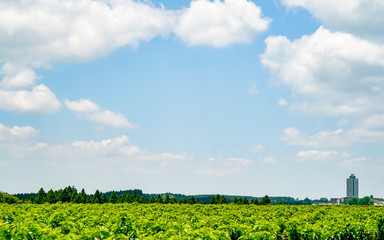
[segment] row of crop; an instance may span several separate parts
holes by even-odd
[[[383,209],[375,207],[321,206],[277,206],[199,205],[127,204],[105,204],[101,205],[81,204],[53,204],[35,205],[29,204],[13,205],[1,204],[0,209],[0,239],[160,239],[291,239],[383,239]]]

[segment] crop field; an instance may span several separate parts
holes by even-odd
[[[161,239],[384,239],[384,208],[371,206],[296,206],[274,205],[265,206],[224,204],[220,205],[186,204],[98,204],[59,204],[16,204],[12,205],[0,204],[0,239]]]

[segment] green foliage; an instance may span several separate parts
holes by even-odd
[[[365,239],[384,240],[384,225],[383,208],[371,206],[305,206],[273,205],[268,206],[225,204],[220,205],[184,204],[142,204],[136,203],[109,204],[79,204],[67,203],[45,204],[0,204],[0,239],[162,239],[259,239],[274,239],[278,240],[289,239]],[[0,194],[0,199],[4,199],[4,194]]]
[[[377,221],[378,232],[377,233],[377,239],[380,240],[384,240],[384,216],[380,216]]]
[[[9,204],[20,203],[20,198],[19,200],[16,196],[9,194],[1,192],[0,193],[0,203],[7,203]]]
[[[347,204],[352,205],[373,205],[373,203],[372,198],[371,198],[368,196],[364,197],[359,199],[360,198],[352,198],[347,201]]]

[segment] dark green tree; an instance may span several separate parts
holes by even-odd
[[[350,205],[358,205],[358,198],[353,198],[349,199],[347,203]]]
[[[149,200],[149,203],[156,203],[156,200],[154,196],[151,196]]]
[[[146,203],[144,196],[140,196],[138,199],[138,203]]]
[[[212,196],[210,200],[210,204],[217,204],[216,197],[214,196]]]
[[[239,201],[237,197],[235,197],[233,201],[234,204],[238,204],[238,200]]]
[[[131,202],[138,202],[139,196],[137,190],[134,190],[134,191],[131,197]]]
[[[251,200],[251,204],[259,205],[259,200],[256,198]]]
[[[187,203],[192,204],[196,204],[197,203],[195,198],[196,197],[192,196],[189,198],[189,202]]]
[[[82,196],[80,195],[82,194],[77,194],[73,201],[75,203],[84,203],[83,200]]]
[[[45,202],[46,202],[46,194],[43,188],[40,188],[40,189],[37,195],[34,203],[41,204]]]
[[[70,188],[66,187],[63,191],[59,191],[59,201],[64,202],[69,202],[71,201],[71,197],[72,193]]]
[[[245,205],[249,205],[249,202],[247,198],[245,196],[243,199],[243,204]]]
[[[129,195],[128,192],[125,196],[124,202],[126,203],[130,203],[134,202],[134,196],[133,195]]]
[[[166,204],[170,203],[170,197],[168,193],[167,193],[165,197],[164,203]]]
[[[222,204],[227,204],[227,200],[225,196],[223,195],[219,195],[219,199],[218,197],[219,201],[219,203]]]
[[[368,196],[367,196],[365,197],[364,197],[360,199],[358,199],[358,205],[373,205],[373,203],[372,199]]]
[[[99,190],[96,190],[95,194],[94,194],[92,199],[92,203],[102,203],[101,196]]]
[[[179,204],[186,204],[187,203],[187,199],[185,198],[183,198],[179,200]]]
[[[161,195],[159,194],[157,198],[156,203],[163,203],[163,199]]]
[[[268,195],[266,195],[261,199],[260,204],[261,205],[266,205],[271,204],[271,201]]]
[[[85,192],[84,188],[83,188],[80,193],[81,194],[77,194],[81,196],[81,203],[88,203],[90,202],[87,202],[87,198],[89,198],[89,197]]]
[[[103,193],[101,197],[101,203],[108,203],[108,199],[106,195],[106,193]]]
[[[53,204],[51,203],[56,203],[57,201],[56,197],[53,190],[52,189],[48,191],[46,198],[47,202]]]
[[[311,200],[307,197],[303,200],[303,205],[311,205],[312,204]]]
[[[118,202],[118,198],[115,192],[116,191],[112,191],[111,196],[109,202],[112,203],[117,203]]]

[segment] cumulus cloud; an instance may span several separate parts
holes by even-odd
[[[18,1],[1,1],[0,6],[1,11],[0,22],[0,61],[15,64],[38,66],[46,65],[54,61],[88,60],[108,53],[119,47],[127,45],[137,47],[140,41],[147,41],[158,35],[167,35],[170,31],[174,21],[174,14],[161,8],[156,8],[143,2],[114,0],[108,2],[85,0],[77,1],[73,0],[57,1],[59,0],[47,1],[39,0],[30,2]]]
[[[10,111],[21,113],[44,113],[49,114],[58,111],[61,105],[57,99],[55,95],[48,87],[43,84],[41,84],[32,88],[32,90],[6,90],[0,89],[0,109]]]
[[[282,0],[283,4],[290,8],[297,7],[301,7],[306,9],[315,17],[323,22],[328,27],[334,30],[344,31],[360,35],[373,37],[377,39],[381,38],[383,35],[382,27],[384,23],[384,2],[380,0],[353,0],[355,1],[347,0],[341,0],[337,1],[329,0],[324,0],[320,1],[316,0]]]
[[[21,66],[29,66],[36,67],[45,66],[58,61],[79,61],[93,59],[107,54],[122,46],[131,46],[136,48],[141,41],[148,41],[155,37],[160,35],[165,37],[172,32],[191,45],[204,44],[220,47],[239,42],[250,42],[256,34],[267,29],[270,20],[262,17],[261,9],[249,0],[236,0],[214,1],[202,0],[192,1],[190,8],[174,11],[158,8],[147,2],[128,0],[124,1],[120,0],[101,1],[83,0],[48,1],[40,0],[28,2],[17,0],[0,2],[2,13],[0,17],[0,62]]]
[[[279,86],[288,86],[294,94],[296,102],[289,104],[281,104],[292,111],[335,116],[367,114],[378,111],[384,111],[383,101],[384,97],[383,92],[372,91],[372,89],[380,89],[384,83],[382,77],[384,73],[384,45],[373,43],[346,33],[333,32],[321,27],[313,34],[304,36],[299,39],[292,41],[283,36],[273,36],[266,39],[266,51],[261,57],[262,64],[270,71],[272,84]]]
[[[99,123],[103,125],[110,126],[118,128],[137,128],[138,126],[131,123],[121,114],[115,113],[109,110],[104,110],[90,100],[84,99],[77,101],[70,101],[66,98],[65,103],[66,107],[74,112],[79,116],[95,122]]]
[[[208,45],[216,47],[223,47],[235,43],[248,43],[252,41],[255,35],[266,30],[269,26],[270,20],[262,16],[261,9],[251,1],[243,0],[226,0],[222,1],[218,0],[213,1],[203,0],[198,0],[190,2],[190,7],[183,10],[179,16],[174,31],[178,37],[190,45]]]
[[[39,134],[39,131],[34,128],[30,126],[16,126],[10,127],[0,124],[0,141],[16,141],[25,140],[35,136]]]
[[[24,69],[19,72],[17,72],[14,76],[6,75],[0,83],[0,87],[4,88],[5,89],[24,89],[33,87],[37,78],[37,77],[34,71],[30,69]],[[5,66],[3,69],[6,68]]]

